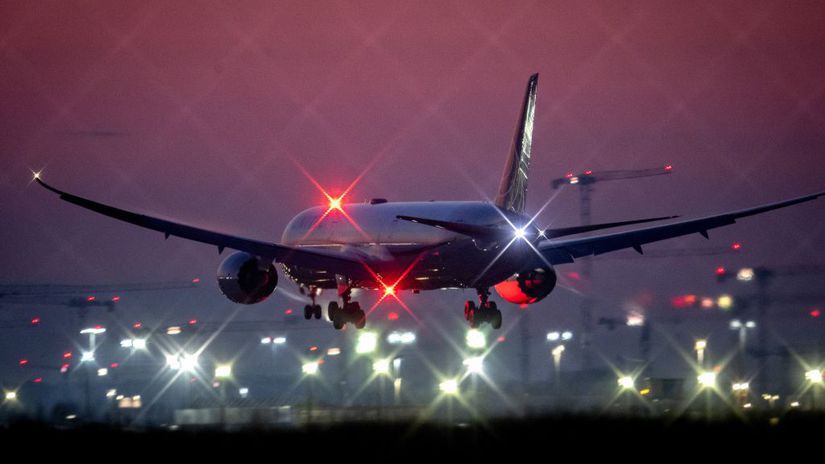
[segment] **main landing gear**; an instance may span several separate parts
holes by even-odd
[[[486,288],[477,288],[479,303],[477,307],[475,302],[469,299],[465,303],[464,310],[465,318],[470,324],[471,328],[476,328],[485,323],[489,323],[493,329],[500,329],[502,322],[502,316],[501,311],[497,309],[497,304],[493,301],[489,301],[490,290]]]
[[[328,314],[330,319],[333,323],[334,328],[337,330],[343,329],[344,325],[351,322],[357,329],[364,329],[366,322],[366,314],[360,307],[359,303],[351,301],[351,289],[348,287],[342,291],[340,295],[343,303],[343,307],[339,306],[337,301],[330,302],[328,308]]]
[[[316,319],[320,319],[322,315],[322,309],[320,305],[316,304],[316,298],[320,293],[318,289],[314,287],[309,287],[308,291],[308,295],[310,296],[312,304],[304,306],[304,316],[306,320],[308,320],[314,317]]]

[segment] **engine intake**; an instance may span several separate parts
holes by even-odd
[[[505,300],[511,303],[518,304],[530,304],[535,303],[541,300],[551,293],[556,284],[557,278],[555,271],[551,268],[542,267],[520,272],[495,286],[497,293]]]
[[[271,295],[277,286],[278,276],[274,265],[270,264],[265,270],[261,268],[261,259],[248,253],[242,252],[236,252],[224,259],[218,268],[217,279],[220,290],[231,301],[241,304],[253,304],[261,302]]]

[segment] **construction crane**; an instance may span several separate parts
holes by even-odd
[[[672,164],[663,167],[633,170],[616,170],[600,171],[586,170],[578,174],[569,171],[564,177],[552,180],[552,185],[555,190],[568,185],[578,187],[580,198],[580,225],[590,225],[592,220],[591,205],[595,185],[601,182],[644,178],[671,174],[673,170]],[[592,366],[592,356],[591,352],[592,336],[592,299],[584,298],[581,303],[582,324],[583,330],[582,343],[584,367],[589,370]],[[585,257],[581,262],[581,277],[589,281],[592,275],[592,261]]]
[[[761,394],[767,391],[767,380],[766,376],[767,358],[773,351],[769,349],[768,335],[769,331],[768,320],[768,313],[771,303],[779,301],[770,295],[769,288],[774,279],[778,277],[793,277],[817,275],[825,275],[825,266],[809,264],[797,264],[797,265],[745,267],[735,271],[729,270],[722,266],[716,268],[715,274],[719,283],[735,280],[742,283],[756,283],[756,293],[751,299],[755,301],[757,309],[757,325],[758,347],[755,353],[758,364],[756,381]],[[806,301],[797,297],[795,301]]]

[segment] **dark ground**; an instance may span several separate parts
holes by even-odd
[[[825,415],[787,414],[777,420],[767,416],[714,421],[569,417],[550,417],[527,420],[496,420],[483,425],[459,425],[395,423],[334,425],[289,429],[270,429],[258,428],[227,432],[212,430],[123,430],[94,425],[60,429],[39,423],[19,422],[0,429],[0,445],[6,452],[26,450],[22,457],[41,457],[54,453],[65,458],[86,456],[95,460],[119,461],[127,458],[146,460],[179,456],[187,460],[224,457],[230,460],[292,461],[302,462],[324,457],[355,462],[393,462],[413,458],[439,460],[485,460],[528,459],[532,462],[577,461],[598,457],[619,462],[693,460],[716,462],[723,459],[789,460],[803,454],[819,461],[825,453]]]

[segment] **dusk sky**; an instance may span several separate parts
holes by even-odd
[[[324,199],[296,166],[296,161],[335,194],[371,165],[348,198],[353,202],[379,197],[395,200],[480,200],[495,193],[528,75],[540,72],[528,205],[535,212],[554,192],[549,182],[568,171],[649,168],[673,164],[673,175],[598,185],[592,213],[596,222],[675,214],[692,217],[825,190],[825,4],[816,2],[754,1],[732,2],[343,2],[17,2],[0,3],[0,250],[2,283],[96,283],[177,280],[200,276],[209,288],[198,302],[217,311],[232,309],[213,281],[220,258],[213,247],[163,236],[76,208],[31,183],[31,170],[40,170],[52,185],[96,200],[249,237],[277,241],[290,217]],[[590,294],[604,302],[621,302],[648,294],[664,298],[677,292],[719,291],[712,272],[716,265],[825,264],[825,204],[822,200],[741,221],[736,225],[711,232],[711,243],[698,236],[656,244],[651,249],[722,246],[741,240],[745,249],[735,256],[599,261]],[[561,289],[534,307],[550,325],[561,318],[577,324],[575,293]],[[578,224],[578,192],[562,191],[537,222],[565,226]],[[460,319],[462,303],[473,291],[410,296],[423,312],[438,309]],[[277,293],[257,314],[284,306],[285,296]],[[792,288],[821,281],[821,277],[782,283]],[[282,276],[282,287],[294,293],[295,287]]]

